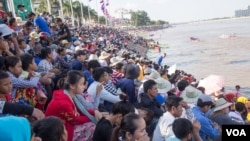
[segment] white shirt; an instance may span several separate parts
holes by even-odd
[[[114,103],[121,101],[119,97],[120,96],[116,96],[110,93],[106,90],[103,88],[100,94],[100,103],[103,103],[104,101],[104,100],[109,102]],[[88,94],[89,93],[94,100],[96,96],[96,89],[98,85],[99,84],[100,84],[99,82],[95,81],[89,86],[89,88],[87,90]],[[99,103],[98,104],[99,106]]]
[[[107,62],[105,61],[107,60],[98,60],[101,66],[103,67],[108,66]]]
[[[233,120],[240,123],[245,123],[240,113],[236,111],[230,111],[228,114],[231,119],[232,117],[232,121]]]
[[[171,113],[167,112],[165,112],[160,118],[154,132],[153,136],[152,141],[165,141],[165,139],[175,134],[173,132],[172,129],[172,125],[175,119],[175,118]]]

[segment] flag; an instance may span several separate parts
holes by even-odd
[[[109,0],[106,0],[106,6],[110,5],[109,4]]]
[[[102,4],[101,9],[103,12],[105,10],[105,6],[106,5]]]

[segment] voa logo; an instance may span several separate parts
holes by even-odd
[[[246,133],[244,129],[226,129],[227,135],[229,136],[233,135],[231,136],[246,136]]]

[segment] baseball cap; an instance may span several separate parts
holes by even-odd
[[[203,103],[206,102],[212,102],[213,104],[213,101],[211,97],[211,96],[203,94],[201,94],[198,99],[200,99]]]
[[[18,8],[25,7],[24,5],[20,4],[16,7]]]

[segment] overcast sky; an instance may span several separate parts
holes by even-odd
[[[117,9],[122,8],[130,9],[135,10],[145,10],[148,14],[151,19],[154,20],[162,19],[171,23],[180,22],[193,21],[207,19],[222,17],[230,17],[234,16],[235,10],[240,9],[247,9],[248,5],[250,5],[250,0],[109,0],[109,4],[108,8],[112,16],[118,16],[117,12]],[[100,9],[101,9],[100,0],[92,0],[89,4],[91,8],[98,9],[100,15],[103,15]],[[78,0],[87,4],[89,0]]]

